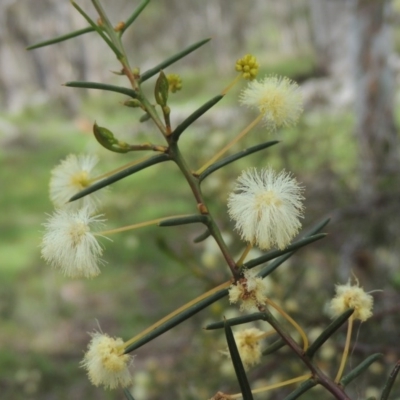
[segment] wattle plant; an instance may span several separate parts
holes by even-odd
[[[205,330],[224,330],[228,349],[220,349],[231,358],[240,389],[238,394],[215,393],[212,399],[253,399],[253,394],[292,384],[293,390],[285,399],[297,399],[316,385],[320,385],[336,399],[347,399],[346,386],[382,355],[375,354],[343,376],[351,340],[353,320],[367,321],[372,315],[373,298],[357,284],[338,285],[330,307],[334,319],[312,343],[302,325],[271,298],[267,278],[299,249],[325,237],[321,231],[329,221],[322,221],[298,238],[304,213],[303,196],[304,188],[290,172],[274,171],[268,164],[262,170],[248,169],[239,176],[227,202],[228,214],[234,222],[237,233],[245,243],[237,261],[233,256],[238,249],[229,248],[202,192],[201,183],[215,171],[256,152],[261,152],[277,144],[277,140],[256,143],[252,147],[227,155],[230,149],[259,124],[270,134],[274,134],[279,128],[296,124],[303,110],[301,88],[289,78],[275,75],[258,78],[259,63],[253,55],[247,54],[232,64],[232,82],[176,126],[171,125],[169,98],[171,94],[184,89],[184,82],[178,74],[165,74],[164,70],[207,43],[209,39],[199,41],[144,72],[131,66],[122,41],[124,34],[151,1],[144,0],[126,20],[113,25],[99,1],[91,0],[100,18],[94,22],[76,2],[70,2],[88,23],[87,28],[33,45],[30,49],[51,45],[95,31],[114,54],[120,65],[120,74],[127,78],[128,86],[122,87],[104,83],[76,81],[65,83],[67,87],[112,91],[127,97],[122,105],[142,111],[141,121],[150,120],[160,135],[160,143],[129,143],[120,140],[108,129],[94,123],[93,134],[99,145],[112,152],[124,154],[130,152],[150,152],[150,155],[100,175],[95,169],[101,170],[101,161],[91,155],[69,155],[51,172],[50,195],[56,209],[44,225],[45,231],[42,243],[42,256],[50,264],[69,277],[93,278],[101,273],[112,273],[102,268],[103,247],[99,242],[115,233],[151,225],[165,227],[189,224],[203,225],[195,242],[212,237],[226,262],[220,267],[229,270],[230,278],[179,308],[128,340],[110,337],[107,333],[94,331],[81,364],[87,372],[92,384],[110,389],[123,386],[127,399],[133,399],[130,389],[132,384],[131,369],[135,368],[131,353],[224,297],[242,312],[242,316],[209,324]],[[165,162],[177,164],[198,209],[195,214],[166,216],[149,221],[132,221],[131,225],[109,230],[104,229],[106,219],[101,210],[106,187],[154,165]],[[194,165],[181,150],[180,139],[189,127],[228,95],[232,87],[244,80],[249,80],[238,98],[242,105],[255,109],[257,117],[200,167]],[[266,357],[274,357],[276,351],[286,345],[303,365],[307,373],[253,390],[247,376],[247,369],[264,364]],[[317,365],[313,355],[347,322],[348,331],[343,357],[336,376],[332,377]],[[386,383],[380,400],[387,400],[400,366],[398,362]],[[154,99],[148,98],[142,89],[152,76],[157,76],[153,89]],[[263,340],[273,334],[280,338],[264,350]],[[253,246],[261,250],[263,255],[247,260]],[[256,322],[259,328],[247,325]]]

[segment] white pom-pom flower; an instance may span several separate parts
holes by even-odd
[[[260,340],[265,336],[264,332],[256,328],[250,328],[238,332],[234,334],[235,339],[236,343],[242,362],[246,368],[256,365],[260,363],[262,353],[261,349]]]
[[[60,269],[66,276],[73,277],[93,277],[99,274],[100,270],[98,264],[104,262],[99,258],[102,254],[102,248],[91,230],[91,226],[98,229],[104,221],[100,215],[96,216],[91,216],[91,211],[88,206],[80,210],[74,211],[63,209],[58,209],[54,213],[44,225],[45,231],[42,242],[42,257],[53,266]]]
[[[78,209],[84,207],[89,207],[94,210],[101,201],[101,197],[105,190],[100,190],[68,204],[68,200],[74,195],[87,187],[91,184],[94,177],[93,171],[98,161],[97,157],[93,155],[77,155],[71,154],[51,171],[51,177],[49,186],[50,194],[50,198],[56,208],[63,207],[68,207],[71,209]]]
[[[354,309],[353,318],[361,320],[363,322],[372,316],[373,300],[372,296],[364,291],[357,281],[357,285],[353,285],[349,282],[344,285],[336,285],[335,289],[336,293],[335,297],[331,301],[329,307],[331,313],[333,317],[337,317],[350,308]]]
[[[298,218],[303,218],[303,189],[292,176],[284,171],[277,173],[272,168],[264,168],[259,172],[254,168],[244,171],[237,180],[234,188],[234,192],[229,195],[228,202],[228,211],[230,216],[236,223],[235,227],[243,239],[253,245],[257,245],[261,250],[267,250],[275,246],[284,250],[302,226]]]
[[[240,301],[240,311],[246,310],[253,311],[262,306],[265,305],[265,294],[269,289],[269,284],[265,279],[256,276],[256,272],[253,270],[245,270],[243,278],[239,279],[236,283],[231,285],[229,289],[229,300],[232,305]]]
[[[261,81],[256,80],[250,81],[247,87],[242,92],[240,96],[240,102],[244,105],[258,109],[262,116],[262,118],[268,128],[274,130],[279,127],[295,125],[303,110],[302,105],[303,100],[302,95],[297,84],[293,81],[286,77],[274,76],[267,76]]]
[[[98,332],[93,332],[91,341],[88,346],[88,350],[85,354],[81,364],[87,371],[89,379],[93,385],[98,386],[102,385],[106,388],[113,389],[117,387],[125,387],[132,383],[132,379],[129,371],[129,367],[132,357],[127,354],[123,354],[124,350],[124,343],[122,339],[109,337],[107,334],[103,334]]]

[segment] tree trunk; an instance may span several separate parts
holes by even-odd
[[[353,8],[353,69],[355,89],[356,123],[355,132],[359,148],[359,170],[360,188],[359,192],[361,204],[369,206],[379,200],[379,191],[384,189],[383,185],[387,184],[390,177],[399,171],[398,158],[399,144],[394,119],[394,92],[395,82],[393,74],[388,65],[388,60],[392,47],[390,29],[386,21],[389,5],[386,0],[354,0],[352,4]]]

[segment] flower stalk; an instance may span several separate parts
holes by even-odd
[[[351,315],[348,321],[348,326],[345,345],[341,360],[340,366],[336,376],[335,381],[337,384],[341,380],[346,363],[349,351],[352,331],[354,319],[354,315],[355,314]]]
[[[263,115],[259,115],[258,117],[243,130],[229,143],[215,155],[201,167],[195,172],[195,175],[199,175],[215,162],[221,158],[230,148],[238,142],[252,129],[261,121]]]
[[[303,350],[304,352],[308,349],[309,343],[308,338],[304,331],[296,321],[286,313],[283,309],[270,299],[266,298],[265,300],[267,304],[274,308],[277,311],[297,330],[301,337],[303,342]]]
[[[254,394],[262,393],[267,391],[285,386],[300,382],[302,382],[312,377],[311,376],[310,374],[306,374],[298,377],[274,384],[269,385],[250,391]],[[242,398],[242,394],[240,393],[239,393],[231,395],[227,395],[226,399],[232,400],[234,399],[238,399]]]

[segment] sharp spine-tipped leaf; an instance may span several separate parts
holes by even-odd
[[[297,250],[313,242],[324,238],[327,234],[318,234],[303,238],[289,245],[286,249],[282,250],[274,250],[267,253],[261,256],[251,260],[247,262],[242,266],[245,268],[252,268],[283,255]]]
[[[206,330],[211,330],[225,328],[223,327],[227,324],[230,326],[234,326],[236,325],[263,319],[265,317],[264,313],[259,312],[261,313],[256,313],[239,317],[229,319],[210,324],[205,327]]]
[[[297,399],[303,394],[318,384],[317,383],[315,380],[311,379],[309,379],[301,384],[301,385],[290,394],[283,399],[284,400],[293,400]]]
[[[257,145],[239,152],[235,154],[225,158],[211,165],[203,172],[199,176],[199,181],[204,180],[207,176],[221,168],[233,162],[249,155],[267,148],[280,142],[275,140],[276,141],[271,141],[260,144]]]
[[[226,323],[225,326],[225,333],[227,341],[229,351],[235,371],[236,375],[241,391],[244,400],[252,400],[253,396],[251,390],[245,371],[239,352],[237,348],[235,339],[230,325]]]
[[[37,43],[26,48],[27,50],[31,50],[47,46],[65,41],[84,34],[95,31],[95,29],[91,27],[87,27],[87,28],[82,29],[63,35]]]
[[[172,139],[176,142],[178,141],[181,134],[195,121],[216,104],[225,96],[223,95],[218,95],[206,102],[176,127],[172,134]]]
[[[126,177],[158,163],[170,160],[169,156],[164,153],[152,157],[142,162],[127,168],[99,181],[79,192],[70,198],[69,201],[70,202],[77,200],[96,191],[101,189],[114,183]]]
[[[137,92],[131,89],[123,87],[95,82],[77,81],[71,81],[65,83],[64,86],[71,87],[79,88],[94,89],[100,90],[111,91],[116,93],[120,93],[131,97],[136,99],[138,95]]]
[[[400,360],[399,360],[393,369],[389,377],[386,382],[380,398],[380,400],[388,400],[392,388],[397,376],[400,369]]]
[[[161,227],[166,227],[182,225],[194,223],[201,223],[205,224],[208,220],[208,216],[195,214],[183,217],[172,218],[166,219],[162,221],[157,224]]]
[[[343,377],[340,381],[340,384],[344,387],[347,385],[362,373],[367,370],[370,365],[377,360],[383,356],[383,354],[379,353],[377,353],[370,356],[361,363],[349,373]]]
[[[183,311],[166,322],[158,327],[154,329],[146,335],[130,345],[125,349],[125,354],[133,351],[147,343],[181,323],[207,307],[215,302],[228,295],[228,289],[222,289],[217,292],[213,294],[209,297],[200,301],[189,308]]]
[[[304,233],[303,237],[311,236],[316,234],[322,230],[330,221],[330,218],[327,218],[318,223],[314,226]]]
[[[333,321],[331,323],[318,337],[308,349],[307,348],[306,355],[307,357],[312,358],[317,350],[336,332],[336,330],[340,328],[350,317],[354,313],[354,309],[347,310],[337,318]]]
[[[158,73],[162,70],[171,65],[185,56],[189,54],[211,40],[211,38],[207,38],[196,43],[192,45],[171,57],[170,57],[156,66],[149,70],[145,72],[141,75],[140,82],[143,82],[147,80]]]
[[[273,353],[286,345],[286,344],[281,338],[270,344],[267,348],[262,351],[262,355],[265,356]]]
[[[120,34],[121,35],[123,34],[128,27],[132,24],[145,8],[148,4],[149,4],[150,0],[143,0],[130,17],[125,21],[125,25],[123,29],[121,29]]]

